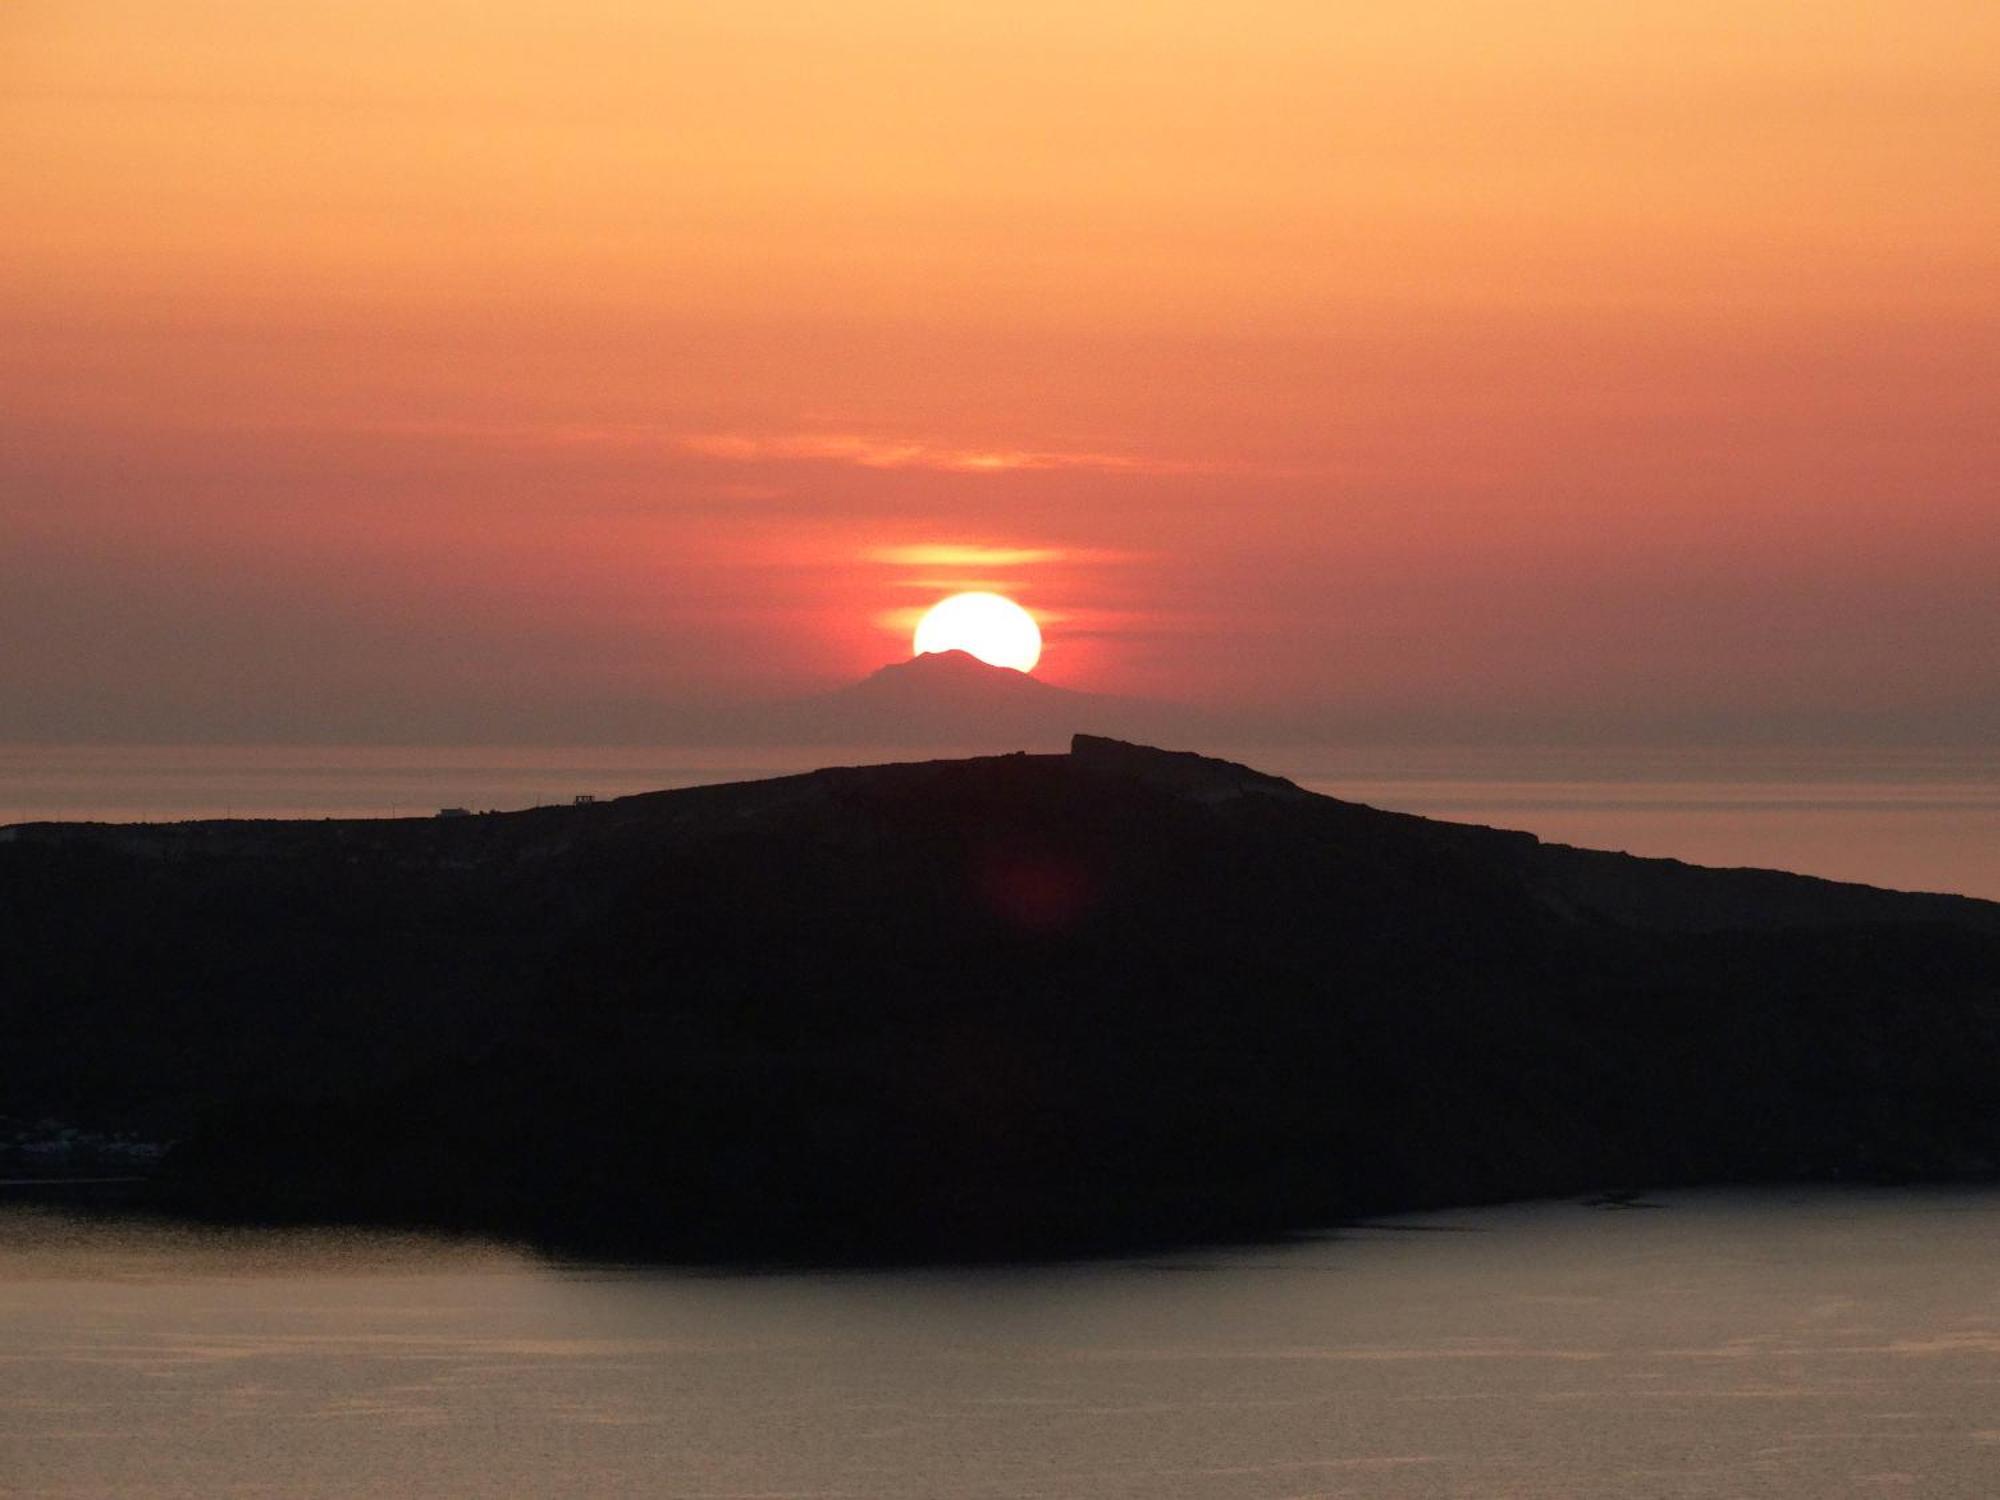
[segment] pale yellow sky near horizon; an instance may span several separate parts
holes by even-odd
[[[13,0],[0,21],[0,633],[0,737],[356,735],[670,723],[676,704],[834,683],[902,653],[912,612],[951,587],[1002,587],[1043,617],[1052,682],[1320,715],[1330,727],[1412,735],[1974,737],[2000,732],[2000,501],[1995,494],[2000,288],[2000,9],[1987,4],[1185,3],[452,3]]]

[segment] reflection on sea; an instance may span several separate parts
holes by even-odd
[[[1140,1261],[1001,1270],[741,1276],[543,1262],[501,1246],[368,1234],[224,1232],[82,1220],[20,1206],[0,1213],[0,1491],[77,1496],[924,1496],[1262,1500],[1301,1496],[1679,1496],[1992,1495],[2000,1479],[2000,1194],[1820,1192],[1663,1195],[1658,1207],[1607,1209],[1555,1203],[1424,1216],[1305,1243]]]

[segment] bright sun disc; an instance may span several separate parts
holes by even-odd
[[[917,625],[914,640],[915,655],[960,649],[990,665],[1028,672],[1038,663],[1042,648],[1041,632],[1033,617],[1022,606],[1000,595],[986,592],[969,592],[950,596],[932,607]]]

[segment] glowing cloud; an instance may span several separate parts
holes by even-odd
[[[1093,451],[962,448],[905,439],[888,439],[856,434],[797,433],[758,437],[737,433],[704,433],[682,435],[675,444],[689,454],[724,462],[804,461],[837,463],[882,470],[915,469],[968,474],[1066,470],[1143,475],[1197,473],[1201,466],[1182,461]]]

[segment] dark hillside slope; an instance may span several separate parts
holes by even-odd
[[[630,1252],[712,1256],[1000,1255],[1278,1230],[1372,1210],[1663,1181],[1990,1173],[2000,1156],[2000,906],[1544,846],[1529,836],[1376,812],[1220,762],[1079,737],[1071,754],[868,767],[512,815],[425,822],[28,829],[0,848],[0,956],[8,994],[0,1071],[14,1110],[136,1122],[189,1137],[171,1165],[182,1201],[219,1213],[370,1218],[488,1228]]]

